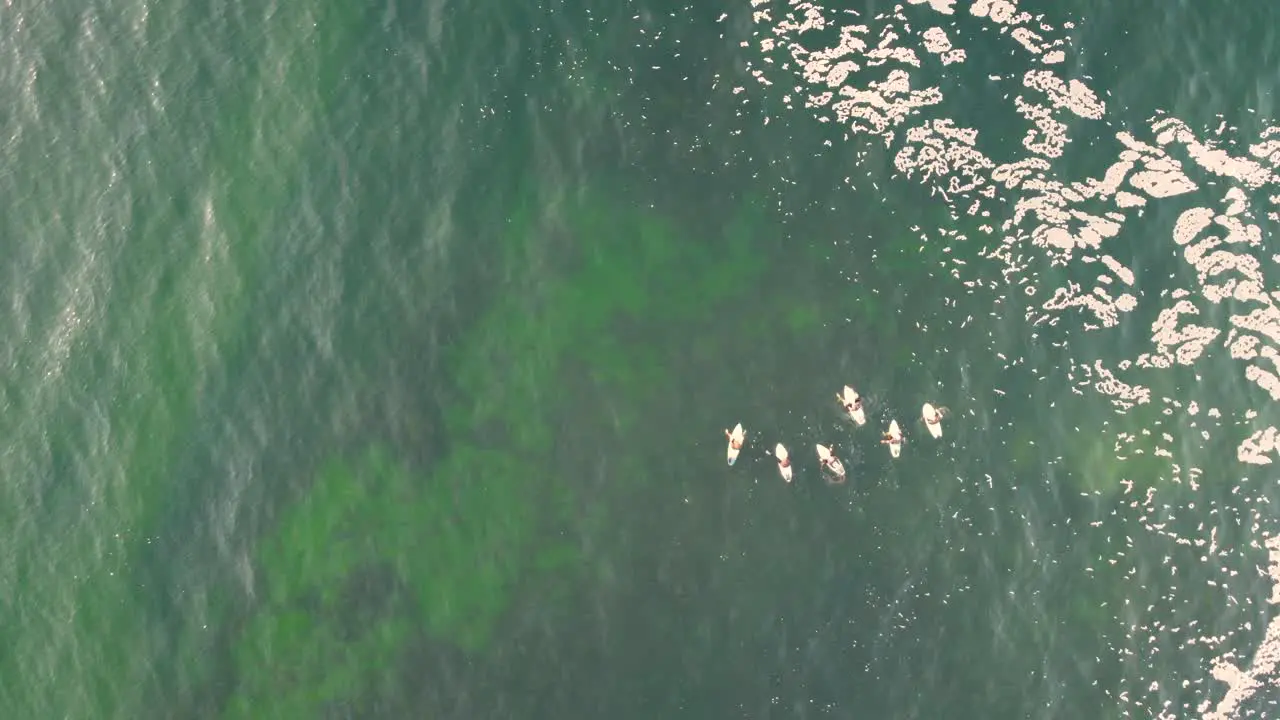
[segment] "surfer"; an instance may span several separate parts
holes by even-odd
[[[837,401],[841,404],[848,415],[857,425],[861,425],[865,424],[866,420],[861,397],[854,389],[847,385],[845,385],[841,394],[837,394]]]
[[[792,481],[792,469],[788,452],[782,444],[778,443],[775,449],[775,455],[778,461],[779,472],[784,480],[789,483]]]
[[[881,442],[888,445],[893,458],[899,458],[903,441],[903,437],[896,420],[892,420],[887,432],[883,434]]]
[[[727,457],[728,466],[733,466],[745,442],[745,430],[739,422],[732,432],[725,430],[725,435],[728,440]]]
[[[942,436],[941,420],[947,412],[945,408],[936,408],[927,402],[923,405],[922,412],[922,416],[928,430],[934,439],[940,439]]]
[[[827,481],[832,484],[839,484],[844,482],[846,478],[845,471],[841,463],[828,448],[818,443],[816,447],[821,466],[825,470],[830,472],[833,477]]]

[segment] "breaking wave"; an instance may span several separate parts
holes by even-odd
[[[1146,123],[1126,125],[1108,115],[1107,93],[1072,74],[1071,22],[1052,25],[1008,0],[913,0],[874,17],[799,0],[749,0],[754,29],[746,47],[754,90],[772,115],[831,124],[849,141],[865,143],[888,156],[899,178],[924,185],[950,216],[950,225],[920,229],[930,241],[970,247],[1021,294],[1026,323],[1033,328],[1060,325],[1084,332],[1118,330],[1144,338],[1141,350],[1120,358],[1073,358],[1069,374],[1077,388],[1105,394],[1121,413],[1144,409],[1157,419],[1142,432],[1116,432],[1116,452],[1148,452],[1167,461],[1172,483],[1196,492],[1203,469],[1179,465],[1179,445],[1189,433],[1206,442],[1215,434],[1233,443],[1240,468],[1271,464],[1280,448],[1280,436],[1268,400],[1280,400],[1280,296],[1274,276],[1280,255],[1268,254],[1266,240],[1280,223],[1280,125],[1266,126],[1249,138],[1224,115],[1216,127],[1196,127],[1165,112],[1152,112]],[[1280,656],[1280,620],[1272,620],[1261,634],[1245,626],[1233,638],[1198,636],[1194,629],[1130,625],[1128,653],[1158,652],[1156,637],[1172,633],[1214,656],[1198,677],[1176,680],[1201,687],[1196,707],[1182,707],[1159,692],[1166,678],[1144,677],[1119,691],[1120,700],[1160,716],[1232,717],[1277,679]],[[1129,482],[1123,503],[1136,509],[1151,539],[1197,548],[1204,564],[1226,558],[1216,527],[1227,520],[1250,531],[1252,547],[1270,554],[1271,604],[1280,604],[1280,531],[1267,514],[1196,502],[1194,494],[1173,494],[1166,484],[1137,492]],[[1021,145],[1001,142],[1010,132],[987,136],[960,120],[974,95],[997,103],[1021,129]],[[1159,242],[1177,261],[1159,272],[1159,292],[1143,285],[1144,271],[1130,245]],[[1200,375],[1226,373],[1252,389],[1252,408],[1219,401]],[[955,254],[950,274],[965,284],[990,283],[990,273]],[[1020,56],[1021,73],[988,73],[995,52]],[[1220,584],[1209,579],[1209,591],[1235,605],[1254,603],[1250,597],[1225,597]],[[1167,604],[1180,603],[1178,595],[1206,590],[1195,586],[1168,589]],[[1165,395],[1173,372],[1197,379]],[[960,18],[992,32],[955,32]],[[1243,659],[1231,650],[1244,636],[1253,655]]]

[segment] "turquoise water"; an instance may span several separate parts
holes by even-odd
[[[1272,472],[1239,462],[1236,444],[1275,415],[1226,353],[1144,377],[1157,401],[1121,412],[1078,368],[1139,354],[1168,292],[1189,277],[1167,235],[1182,205],[1154,205],[1113,254],[1138,271],[1136,319],[1098,332],[1076,317],[1040,324],[1022,281],[1053,287],[1097,268],[1039,260],[1011,278],[970,219],[894,168],[890,150],[786,106],[787,85],[760,86],[750,4],[344,4],[310,1],[281,4],[13,3],[4,12],[3,112],[0,481],[0,706],[8,718],[1114,717],[1193,716],[1225,692],[1210,676],[1211,660],[1229,649],[1249,659],[1271,615],[1259,531],[1274,527]],[[1075,21],[1069,72],[1111,92],[1107,115],[1058,166],[1092,174],[1114,159],[1112,136],[1163,111],[1197,127],[1225,122],[1254,138],[1274,114],[1275,10],[1240,1],[1229,14],[1147,2],[1146,14],[1081,3],[1044,6],[1048,25]],[[985,76],[1023,71],[990,44],[1000,37],[963,13],[952,31],[966,42],[967,62],[919,76],[949,89],[946,113],[1016,147],[1026,128]],[[856,429],[842,419],[831,395],[848,382],[865,395],[872,422]],[[851,474],[844,486],[821,481],[812,445],[832,444]],[[1162,415],[1163,396],[1222,409],[1226,420]],[[950,408],[944,439],[935,443],[916,419],[924,401]],[[722,430],[741,421],[751,434],[741,460],[726,469]],[[876,436],[895,417],[908,433],[902,459],[892,461]],[[765,451],[781,440],[792,449],[797,481],[785,485]],[[1203,563],[1200,536],[1233,552]],[[1263,692],[1240,712],[1269,708]],[[1225,311],[1200,320],[1226,328]],[[1132,503],[1154,487],[1156,504]]]

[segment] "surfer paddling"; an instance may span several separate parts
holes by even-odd
[[[888,431],[883,434],[881,442],[888,445],[893,458],[899,458],[903,441],[903,436],[895,419],[890,424]]]
[[[782,444],[778,443],[775,449],[775,455],[778,461],[779,472],[784,480],[789,483],[792,481],[792,469],[788,452]]]
[[[831,476],[828,480],[829,483],[836,484],[844,483],[846,476],[845,471],[841,463],[828,448],[818,443],[816,448],[822,469],[829,472]]]
[[[836,395],[838,401],[842,406],[849,417],[859,426],[865,424],[866,419],[861,398],[857,392],[847,385],[843,387],[843,392]]]
[[[923,405],[922,412],[922,416],[928,430],[934,439],[941,439],[942,433],[941,419],[945,416],[947,412],[945,408],[936,408],[927,402]]]
[[[733,466],[745,442],[745,431],[740,423],[735,426],[734,431],[725,430],[725,435],[728,440],[727,457],[728,466]]]

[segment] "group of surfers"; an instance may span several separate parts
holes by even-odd
[[[836,397],[847,415],[856,425],[861,426],[867,423],[861,396],[847,384]],[[829,447],[817,443],[816,450],[823,471],[828,474],[832,483],[843,483],[846,478],[845,468]],[[941,420],[946,413],[945,408],[937,408],[926,402],[922,408],[922,418],[930,434],[936,439],[942,436]],[[746,440],[746,433],[740,422],[732,431],[724,430],[728,441],[727,460],[730,467],[734,464]],[[904,437],[896,420],[891,420],[887,430],[881,435],[881,443],[888,445],[892,458],[900,457]],[[792,469],[788,452],[781,442],[773,449],[781,476],[788,484],[792,479]]]

